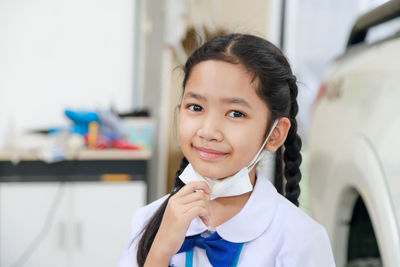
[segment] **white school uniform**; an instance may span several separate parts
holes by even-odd
[[[215,231],[224,239],[231,242],[244,242],[237,266],[242,267],[273,267],[331,267],[335,265],[329,240],[325,229],[298,208],[277,192],[272,183],[257,172],[257,180],[250,198],[240,212],[229,220],[215,228],[206,226],[198,216],[193,220],[188,229],[186,236],[201,234],[206,236]],[[140,209],[134,214],[129,235],[128,244],[119,263],[119,267],[129,267],[138,266],[136,260],[137,246],[141,236],[137,236],[145,224],[158,208],[167,196],[164,197]],[[204,249],[193,247],[193,267],[199,267],[212,266],[209,262]],[[185,267],[185,253],[185,252],[174,255],[171,259],[170,266],[177,267]]]

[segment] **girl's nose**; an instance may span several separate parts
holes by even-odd
[[[221,131],[221,124],[215,117],[208,115],[210,116],[206,116],[202,122],[202,124],[199,129],[197,133],[198,136],[202,139],[206,141],[215,141],[219,142],[223,140],[223,134]]]

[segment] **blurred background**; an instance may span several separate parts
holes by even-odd
[[[399,204],[400,198],[400,161],[398,136],[400,125],[398,105],[394,102],[399,94],[399,1],[369,0],[186,0],[82,0],[78,1],[46,0],[0,0],[0,266],[115,266],[126,244],[131,216],[140,207],[170,192],[182,156],[176,136],[176,108],[180,100],[183,74],[181,67],[190,52],[203,42],[221,33],[237,32],[254,34],[266,38],[285,52],[299,81],[299,113],[297,119],[303,143],[303,155],[300,207],[327,229],[338,266],[400,266]],[[272,158],[266,158],[259,167],[268,177],[272,177]]]

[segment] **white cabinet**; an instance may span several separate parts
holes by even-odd
[[[73,242],[72,257],[73,266],[81,267],[88,266],[116,266],[118,262],[128,238],[128,231],[132,216],[134,210],[144,205],[146,200],[146,188],[144,183],[111,183],[113,184],[88,182],[84,183],[71,183],[70,190],[71,195],[70,199],[72,208],[71,213],[71,221]]]
[[[66,188],[59,183],[1,183],[0,189],[0,266],[8,267],[17,263],[17,260],[21,259],[16,266],[21,266],[27,254],[23,255],[34,243],[39,245],[23,266],[69,266],[65,254],[66,240],[63,239],[64,236],[63,231],[66,226],[67,214]],[[52,223],[50,226],[46,225],[46,218],[55,200],[56,208],[53,213]],[[39,235],[45,238],[38,238]]]
[[[145,204],[146,198],[146,182],[138,181],[122,183],[87,182],[38,182],[0,183],[0,266],[5,267],[12,266],[18,259],[27,258],[23,267],[51,267],[58,266],[63,267],[116,266],[126,243],[131,217],[134,211]],[[31,255],[23,254],[27,251],[32,251]],[[34,246],[34,251],[28,248]]]

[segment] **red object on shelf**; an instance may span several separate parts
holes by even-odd
[[[134,145],[125,140],[115,140],[113,141],[112,142],[112,148],[128,150],[140,150],[140,147],[136,145]]]
[[[94,149],[98,149],[100,150],[110,148],[126,150],[141,150],[141,147],[133,144],[129,142],[126,140],[120,139],[112,140],[107,140],[98,136]],[[85,134],[84,136],[86,144],[88,145],[88,134]]]
[[[109,148],[111,144],[110,143],[110,142],[100,137],[97,137],[96,144],[95,142],[94,149],[96,149],[100,150],[104,149]],[[84,137],[86,145],[90,148],[88,144],[89,141],[88,134],[85,134]]]

